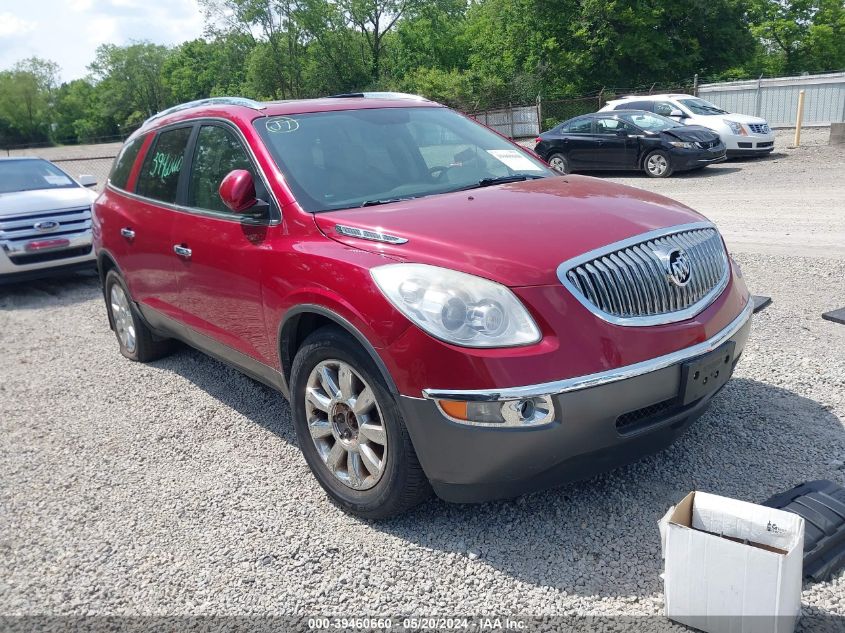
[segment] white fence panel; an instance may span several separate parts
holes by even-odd
[[[807,75],[791,77],[767,78],[758,80],[704,84],[698,87],[698,95],[728,111],[759,116],[766,119],[772,126],[786,127],[794,125],[799,92],[805,89],[804,125],[828,125],[832,122],[845,122],[845,72],[816,75]]]
[[[517,107],[506,108],[473,113],[470,116],[510,138],[523,138],[540,135],[540,125],[538,117],[538,110],[536,106],[515,106]]]

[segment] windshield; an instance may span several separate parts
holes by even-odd
[[[678,101],[696,115],[713,115],[728,114],[728,112],[705,100],[698,98],[692,98],[688,99],[682,99]]]
[[[72,179],[59,169],[47,161],[26,159],[13,160],[0,160],[0,193],[8,193],[44,189],[66,188],[79,186]]]
[[[633,112],[631,113],[620,113],[619,118],[632,124],[643,130],[653,132],[660,132],[669,129],[683,126],[684,125],[669,118],[658,115],[645,112]]]
[[[264,118],[254,123],[301,206],[308,211],[321,212],[419,197],[512,180],[555,175],[538,160],[484,127],[446,108],[423,107],[346,110]]]

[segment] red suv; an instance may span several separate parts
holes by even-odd
[[[150,119],[127,141],[95,206],[94,237],[110,323],[125,357],[149,362],[170,350],[172,339],[181,340],[281,391],[291,401],[293,421],[304,457],[320,484],[343,508],[366,517],[382,517],[408,509],[434,491],[443,499],[461,502],[507,497],[586,477],[667,446],[698,417],[729,378],[747,340],[752,309],[749,295],[716,227],[692,210],[658,195],[585,177],[557,175],[534,155],[474,121],[436,103],[389,94],[362,94],[269,104],[225,97],[175,107]]]

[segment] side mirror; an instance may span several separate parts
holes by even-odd
[[[80,184],[84,187],[89,188],[93,188],[97,186],[97,180],[95,176],[91,175],[79,175],[78,180],[79,184]]]
[[[225,205],[235,213],[242,213],[256,205],[258,201],[256,197],[255,185],[251,174],[246,170],[238,169],[230,172],[222,180],[218,190],[221,199]]]
[[[685,114],[679,109],[675,108],[670,111],[669,115],[670,117],[687,118]]]
[[[617,129],[615,132],[617,136],[624,138],[626,138],[629,136],[628,132],[624,129]]]

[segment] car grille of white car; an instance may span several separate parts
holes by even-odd
[[[82,207],[78,208],[58,211],[49,211],[0,217],[0,245],[14,264],[24,264],[44,260],[45,253],[28,252],[27,244],[34,241],[67,238],[74,252],[85,246],[90,253],[90,237],[86,237],[84,245],[76,245],[74,239],[83,234],[89,233],[91,229],[91,207]],[[47,259],[55,259],[62,256],[68,257],[86,254],[82,252],[72,254],[67,251],[54,251]]]
[[[770,134],[770,129],[769,125],[764,123],[765,124],[750,124],[748,126],[753,133],[760,134]]]
[[[558,273],[560,279],[586,307],[606,320],[623,325],[650,325],[673,322],[692,317],[709,304],[724,288],[727,283],[729,267],[728,260],[720,235],[714,227],[704,227],[665,234],[641,241],[626,240],[624,246],[612,245],[607,251],[583,261],[574,260],[573,264],[564,263]],[[682,286],[673,276],[672,263],[679,258],[683,257],[688,274]]]

